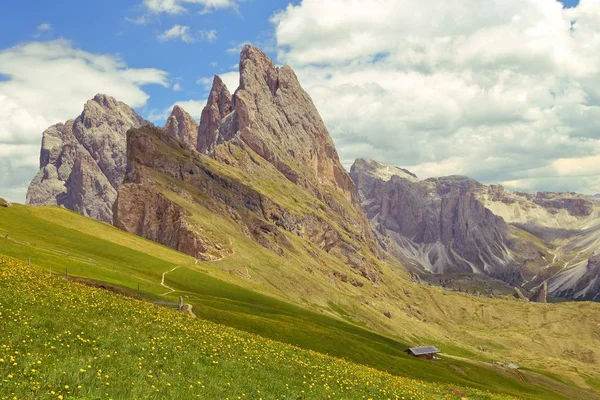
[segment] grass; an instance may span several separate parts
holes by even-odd
[[[0,255],[0,286],[5,292],[0,301],[0,398],[73,399],[141,399],[206,398],[257,399],[364,399],[368,398],[413,399],[506,399],[510,397],[454,385],[436,384],[395,376],[370,368],[197,319],[143,302],[131,299],[48,275]]]
[[[195,313],[202,319],[261,335],[263,337],[366,365],[394,375],[415,378],[423,381],[477,388],[527,398],[568,398],[560,394],[520,380],[513,376],[504,376],[485,366],[451,358],[434,363],[421,361],[408,356],[403,351],[410,343],[378,334],[357,325],[262,294],[217,278],[214,270],[208,269],[208,264],[195,265],[193,259],[164,247],[62,209],[52,208],[35,208],[16,205],[8,209],[0,209],[0,230],[8,232],[9,237],[0,239],[0,253],[23,260],[32,255],[33,263],[43,268],[48,277],[49,266],[57,273],[68,267],[70,275],[110,283],[135,293],[140,282],[142,295],[154,298],[167,290],[159,284],[163,272],[180,267],[166,276],[166,283],[176,288],[178,293],[165,297],[165,301],[175,301],[178,295],[186,296],[186,302],[193,304]],[[448,345],[444,350],[457,355],[470,355],[468,351],[461,347]],[[334,305],[333,311],[341,314],[347,309]],[[351,320],[350,315],[344,315],[346,320]]]

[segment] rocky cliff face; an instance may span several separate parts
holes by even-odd
[[[117,190],[121,184],[125,175],[126,157],[126,133],[130,128],[139,127],[146,123],[133,109],[109,96],[99,94],[85,104],[82,114],[74,120],[57,124],[47,129],[43,134],[40,158],[40,170],[28,188],[26,204],[35,205],[56,205],[63,206],[95,219],[112,223],[112,206],[116,197]]]
[[[240,87],[232,97],[220,79],[216,78],[198,130],[198,152],[191,150],[173,138],[177,135],[149,127],[130,130],[127,144],[128,172],[114,207],[114,225],[185,252],[198,258],[209,259],[226,256],[230,245],[216,234],[202,229],[194,210],[195,204],[235,223],[242,234],[280,256],[294,251],[286,235],[291,234],[307,240],[311,245],[332,255],[365,279],[378,280],[376,273],[369,265],[369,258],[378,252],[368,223],[355,199],[355,188],[348,174],[341,165],[330,138],[311,100],[298,83],[290,67],[276,68],[268,57],[257,49],[248,46],[242,51],[240,64],[241,80]]]
[[[211,90],[205,108],[203,109],[197,135],[197,150],[205,154],[214,154],[214,148],[225,141],[231,140],[236,131],[235,127],[231,126],[232,117],[224,123],[225,118],[231,114],[232,110],[232,97],[228,89],[222,81],[220,77],[215,76]],[[221,125],[224,125],[222,130]]]
[[[220,161],[233,162],[224,142],[233,141],[265,159],[290,181],[312,191],[321,196],[326,196],[325,191],[319,190],[321,185],[334,190],[350,201],[355,201],[355,186],[339,161],[338,154],[323,122],[310,97],[301,87],[293,70],[289,66],[276,67],[270,58],[256,47],[244,46],[240,59],[240,85],[231,99],[228,91],[220,79],[215,78],[208,103],[202,114],[198,139],[198,149],[205,154],[210,154]]]
[[[595,219],[599,203],[591,198],[571,192],[537,192],[536,194],[503,190],[505,189],[500,185],[490,185],[478,193],[478,198],[485,206],[510,223],[520,224],[543,227],[569,229],[580,226],[582,221]]]
[[[568,265],[552,276],[548,281],[548,292],[555,296],[570,298],[580,300],[596,301],[600,300],[600,254],[596,254],[590,257],[588,256],[583,256],[572,265]]]
[[[114,223],[116,227],[165,245],[202,260],[215,260],[221,258],[226,253],[221,245],[204,238],[191,221],[186,218],[187,212],[151,186],[130,183],[123,186],[119,191],[119,195],[114,208]]]
[[[187,150],[176,140],[162,130],[151,127],[138,128],[128,132],[128,171],[124,185],[120,188],[114,208],[114,225],[120,228],[166,245],[201,259],[208,260],[224,257],[231,251],[226,240],[215,239],[215,234],[202,229],[200,224],[196,222],[192,204],[196,203],[213,213],[226,217],[238,225],[241,232],[262,246],[282,256],[292,250],[285,231],[304,238],[356,270],[358,274],[368,279],[377,280],[377,276],[370,270],[364,252],[373,249],[374,244],[368,231],[357,233],[357,226],[362,229],[360,216],[348,220],[344,218],[344,214],[321,208],[325,215],[288,209],[260,191],[260,187],[230,175],[224,175],[217,164],[198,152]],[[263,167],[262,174],[269,174],[270,164],[254,159]],[[349,240],[343,236],[353,232],[355,241]],[[227,168],[236,175],[246,172]],[[251,173],[255,176],[259,170],[255,169]]]
[[[379,234],[392,240],[388,247],[404,258],[414,261],[427,271],[439,274],[463,272],[484,273],[512,282],[521,279],[511,256],[508,228],[505,222],[483,206],[476,198],[476,194],[482,185],[469,178],[458,176],[430,179],[420,181],[411,173],[370,160],[358,159],[351,168],[351,176],[357,184],[362,203],[368,217]]]
[[[594,199],[570,192],[539,192],[535,194],[502,190],[497,186],[490,185],[487,190],[482,190],[478,195],[478,199],[489,209],[513,226],[532,235],[541,241],[546,248],[547,256],[540,263],[542,267],[529,281],[530,289],[541,288],[543,283],[547,281],[547,291],[549,295],[578,299],[598,299],[600,291],[596,258],[600,252],[600,204]],[[534,243],[529,247],[535,247]]]
[[[172,112],[163,128],[167,133],[176,138],[187,148],[192,149],[196,149],[197,145],[197,137],[198,125],[194,120],[184,109],[177,105],[173,108]]]
[[[531,301],[545,302],[548,295],[579,299],[597,300],[600,296],[599,258],[600,250],[600,204],[596,201],[574,193],[561,193],[541,192],[534,194],[506,190],[502,185],[482,185],[468,178],[455,176],[420,180],[408,171],[369,160],[358,159],[352,167],[351,175],[355,182],[364,208],[381,244],[391,253],[399,257],[408,267],[450,276],[457,272],[482,274],[501,280],[530,294]]]
[[[547,282],[544,281],[535,291],[529,300],[533,302],[544,303],[548,302],[547,301],[548,287]]]

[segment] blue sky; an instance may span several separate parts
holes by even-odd
[[[120,56],[132,68],[152,67],[167,71],[172,84],[179,83],[182,89],[179,93],[157,85],[149,85],[143,89],[150,95],[146,109],[161,109],[182,99],[203,99],[207,96],[205,87],[196,83],[199,78],[230,71],[237,62],[239,54],[228,49],[239,47],[239,43],[250,42],[264,45],[267,51],[274,49],[273,32],[269,19],[277,11],[284,8],[291,1],[285,0],[247,0],[239,3],[236,7],[211,10],[203,15],[204,5],[189,4],[185,13],[173,15],[166,13],[153,13],[143,6],[140,0],[120,0],[90,1],[66,0],[50,2],[43,0],[33,1],[5,0],[0,15],[0,48],[7,48],[26,41],[64,38],[73,42],[73,47],[93,53],[106,53]],[[175,25],[189,26],[190,33],[215,30],[217,39],[211,42],[199,38],[195,43],[186,43],[180,40],[160,41],[157,37]],[[38,33],[38,27],[45,23],[50,24],[52,28]],[[137,24],[133,21],[140,17],[148,19],[146,24]]]
[[[41,134],[48,126],[78,116],[85,101],[100,92],[111,95],[135,108],[144,117],[161,126],[173,105],[177,103],[198,119],[209,88],[206,83],[215,73],[222,76],[232,92],[236,89],[236,67],[242,43],[250,42],[264,50],[279,64],[291,64],[321,114],[335,142],[342,163],[348,168],[357,157],[367,157],[408,168],[421,177],[462,174],[486,183],[501,183],[510,189],[600,193],[600,0],[490,0],[467,2],[392,0],[97,0],[87,1],[3,0],[0,15],[0,196],[23,202],[27,186],[38,169]]]
[[[195,83],[201,78],[229,72],[237,62],[238,54],[234,49],[244,42],[251,42],[258,45],[276,60],[276,43],[270,18],[289,4],[298,4],[301,0],[243,0],[231,8],[215,9],[203,14],[205,6],[198,4],[186,5],[186,12],[180,14],[152,13],[143,5],[141,0],[121,0],[89,1],[82,5],[81,1],[69,0],[50,2],[43,0],[24,1],[16,0],[6,0],[0,15],[0,49],[35,40],[45,41],[64,37],[73,42],[73,47],[93,53],[105,53],[119,56],[132,68],[152,67],[168,72],[171,85],[179,84],[181,90],[177,92],[161,86],[149,85],[143,89],[151,96],[146,105],[138,110],[147,114],[154,110],[161,110],[177,101],[194,99],[203,100],[206,96],[206,86]],[[199,39],[193,43],[186,43],[180,40],[160,41],[156,37],[176,25],[188,26],[191,32],[216,31],[216,40],[210,42]],[[580,0],[561,0],[566,7],[575,7]],[[50,24],[47,31],[37,29],[44,24]],[[135,23],[136,19],[146,19],[144,24]]]

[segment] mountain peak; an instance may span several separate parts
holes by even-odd
[[[98,93],[90,100],[86,103],[86,105],[90,103],[90,102],[94,102],[101,106],[105,108],[111,109],[117,107],[118,101],[113,97],[104,94]]]
[[[176,104],[173,108],[172,113],[171,111],[171,116],[175,115],[176,116],[180,116],[185,114],[183,113],[187,114],[187,112],[180,106]]]
[[[215,74],[213,78],[212,86],[211,91],[216,91],[220,92],[223,88],[227,88],[225,84],[219,75]]]
[[[408,170],[397,166],[392,166],[367,158],[357,158],[351,168],[351,175],[354,176],[355,174],[366,173],[376,178],[386,181],[392,179],[392,177],[396,176],[400,178],[406,179],[412,182],[416,182],[420,180],[415,174]]]
[[[82,113],[76,119],[54,125],[44,131],[40,155],[40,170],[29,186],[26,199],[27,203],[33,205],[59,205],[93,218],[108,222],[112,222],[112,205],[116,196],[116,190],[121,184],[125,174],[126,152],[126,132],[131,128],[148,124],[132,108],[110,96],[102,94],[98,94],[85,103]]]
[[[202,112],[197,137],[197,150],[203,153],[208,154],[213,152],[215,146],[230,138],[230,135],[220,135],[220,129],[222,120],[232,112],[233,104],[232,96],[227,87],[219,76],[215,75],[213,79],[213,84],[205,107]]]
[[[259,64],[270,65],[274,66],[273,62],[267,54],[258,48],[249,44],[245,44],[240,53],[240,68],[246,60],[251,60]]]
[[[332,140],[320,116],[309,95],[304,91],[292,69],[286,66],[278,68],[265,52],[247,44],[242,50],[240,56],[240,85],[232,99],[222,82],[215,77],[207,105],[202,113],[198,139],[198,150],[214,156],[216,147],[223,143],[234,139],[240,144],[265,159],[291,182],[320,191],[319,185],[324,185],[342,193],[346,199],[354,199],[354,184],[340,162]],[[221,157],[230,158],[225,150]]]
[[[241,52],[239,65],[240,71],[240,90],[248,90],[256,92],[262,92],[267,93],[268,90],[274,96],[278,87],[279,75],[279,70],[267,54],[257,48],[250,45],[245,45]]]
[[[178,138],[181,143],[186,147],[192,149],[196,149],[197,143],[197,137],[198,125],[194,120],[191,115],[178,105],[175,105],[163,129],[166,132],[172,136]]]

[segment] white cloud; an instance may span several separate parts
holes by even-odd
[[[182,14],[188,11],[190,7],[197,6],[202,7],[201,13],[206,13],[218,9],[226,9],[228,8],[237,9],[237,0],[143,0],[143,4],[150,12],[158,14],[164,13],[169,14]]]
[[[181,25],[175,25],[162,33],[158,36],[158,40],[164,42],[178,39],[186,43],[192,43],[198,40],[191,35],[189,26]]]
[[[41,136],[42,132],[51,125],[80,115],[84,103],[98,93],[106,93],[134,107],[142,107],[149,97],[140,87],[149,84],[159,84],[167,87],[167,73],[156,69],[130,69],[119,57],[91,53],[75,48],[66,39],[47,42],[32,42],[6,49],[0,51],[0,73],[7,79],[0,81],[0,180],[1,196],[8,196],[15,201],[24,201],[26,187],[37,171]]]
[[[180,40],[185,43],[194,43],[200,40],[205,42],[214,43],[217,39],[217,30],[202,30],[195,33],[192,32],[190,26],[180,25],[177,24],[165,31],[158,36],[158,41],[164,42],[174,40]]]
[[[239,85],[239,72],[237,71],[232,71],[220,74],[219,75],[220,77],[223,82],[230,92],[231,92],[232,95],[238,87]]]
[[[149,24],[152,20],[148,15],[140,15],[140,16],[132,18],[130,17],[126,17],[125,20],[136,25],[145,25]]]
[[[35,38],[42,36],[43,34],[51,32],[53,30],[53,26],[49,23],[47,22],[45,22],[38,25],[36,33],[34,36]]]
[[[42,32],[47,32],[52,30],[53,28],[51,24],[46,22],[45,22],[37,26],[37,31],[41,33]]]
[[[180,83],[176,83],[172,86],[172,90],[176,92],[178,92],[182,90],[183,89]]]
[[[230,71],[222,74],[218,74],[223,82],[231,93],[233,94],[239,85],[239,71]],[[209,93],[211,89],[214,76],[209,77],[203,77],[197,80],[196,83],[202,86],[205,91]]]
[[[210,43],[214,43],[217,39],[217,31],[215,30],[202,30],[198,32],[201,39],[202,40]]]
[[[313,98],[333,136],[344,164],[349,166],[356,157],[367,156],[410,168],[420,175],[465,174],[485,182],[518,182],[532,189],[564,187],[570,182],[571,187],[588,192],[600,191],[600,170],[587,177],[578,174],[559,177],[554,170],[566,167],[563,159],[574,165],[600,154],[600,41],[600,1],[582,0],[576,8],[566,9],[556,0],[502,0],[451,2],[440,0],[417,2],[406,0],[371,0],[368,7],[359,1],[329,0],[304,0],[298,5],[290,5],[272,18],[278,49],[278,60],[294,67],[301,82]],[[537,170],[535,177],[528,175]]]
[[[205,90],[210,90],[212,83],[212,78],[210,77],[204,77],[200,78],[195,82],[199,85],[203,86]]]

